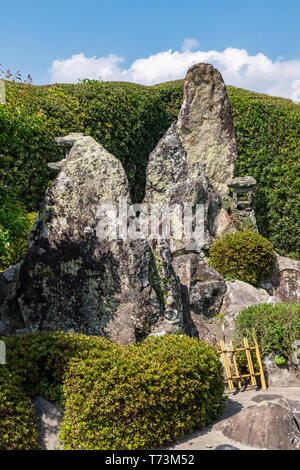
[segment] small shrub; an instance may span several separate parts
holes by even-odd
[[[37,422],[31,401],[26,395],[18,378],[10,372],[7,366],[2,365],[0,368],[0,450],[35,450],[39,448],[38,441]]]
[[[274,305],[270,304],[265,304],[249,307],[238,314],[235,320],[236,330],[235,334],[237,342],[246,336],[251,340],[252,334],[255,331],[259,345],[262,357],[266,357],[273,352],[281,358],[281,364],[283,359],[290,360],[294,351],[292,347],[293,342],[300,339],[300,304],[288,303],[279,303]]]
[[[166,441],[170,441],[194,429],[208,424],[211,420],[219,415],[222,409],[222,397],[224,389],[221,364],[215,350],[208,345],[186,336],[169,335],[158,338],[150,338],[141,343],[119,348],[112,352],[104,351],[100,359],[73,360],[67,373],[64,388],[66,406],[61,435],[65,449],[97,450],[148,449],[159,445]]]
[[[256,285],[264,278],[270,274],[274,263],[274,253],[272,245],[269,241],[260,235],[254,232],[244,231],[226,235],[214,242],[210,249],[210,264],[226,278],[236,279]]]
[[[103,338],[72,333],[54,332],[38,332],[3,338],[6,344],[7,354],[7,365],[14,374],[19,377],[27,394],[31,397],[39,395],[51,401],[59,402],[63,406],[62,394],[61,392],[64,375],[69,365],[70,360],[74,358],[99,357],[103,350],[112,350],[118,347],[111,342]]]

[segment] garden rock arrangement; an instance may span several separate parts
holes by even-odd
[[[108,336],[116,342],[126,344],[136,341],[136,329],[143,330],[143,325],[155,329],[155,333],[179,331],[189,333],[189,318],[185,320],[178,281],[173,271],[167,245],[161,242],[142,240],[100,239],[98,231],[103,215],[99,209],[105,203],[116,209],[120,199],[127,203],[131,203],[127,178],[121,163],[92,138],[79,134],[71,134],[67,137],[58,139],[58,144],[70,149],[58,176],[49,188],[42,208],[31,232],[28,252],[21,269],[16,296],[26,328],[36,330],[61,330]],[[168,284],[160,297],[154,281],[155,273],[159,279],[167,277]],[[172,307],[165,306],[164,297],[172,297]]]
[[[298,301],[300,294],[300,263],[277,255],[271,275],[261,281],[260,289],[242,281],[229,281],[208,264],[209,249],[216,239],[239,232],[242,227],[236,212],[247,213],[245,217],[256,231],[256,221],[250,198],[247,210],[239,211],[230,190],[236,188],[234,172],[237,155],[237,144],[226,87],[219,72],[209,64],[196,64],[189,69],[184,84],[184,101],[178,117],[149,156],[145,191],[144,206],[149,207],[153,204],[203,205],[202,221],[204,228],[204,237],[201,244],[184,236],[180,241],[171,235],[167,241],[146,236],[132,240],[118,236],[110,240],[98,238],[103,215],[99,209],[100,205],[108,204],[118,212],[120,197],[128,206],[132,203],[128,181],[122,163],[91,137],[78,133],[55,139],[57,144],[66,149],[65,159],[48,165],[58,175],[47,190],[45,198],[30,235],[28,252],[22,264],[0,274],[0,334],[38,330],[59,330],[104,336],[122,344],[128,344],[146,336],[170,333],[185,333],[214,343],[214,337],[210,327],[214,317],[220,313],[224,316],[224,339],[231,339],[235,316],[246,306],[283,301]],[[239,178],[239,189],[251,189],[256,182],[252,177]],[[176,227],[183,228],[175,211],[170,215]],[[140,224],[133,213],[126,223],[126,230],[132,222]],[[106,233],[113,229],[114,220]]]

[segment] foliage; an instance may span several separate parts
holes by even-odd
[[[76,85],[33,86],[28,83],[6,83],[7,95],[7,105],[0,107],[0,193],[7,190],[24,203],[28,211],[36,211],[53,176],[46,163],[63,158],[62,150],[54,142],[54,136],[66,134],[71,131],[84,132],[91,135],[109,151],[118,157],[123,164],[128,176],[134,201],[141,201],[144,193],[147,156],[177,116],[182,102],[182,80],[149,87],[130,83],[84,80]],[[300,165],[299,133],[300,129],[300,107],[288,100],[271,97],[227,86],[237,135],[239,155],[236,168],[236,176],[250,175],[257,179],[254,196],[254,203],[260,233],[269,239],[280,254],[300,257],[299,241],[300,237],[299,215]]]
[[[222,398],[224,388],[222,374],[222,366],[214,349],[208,345],[186,336],[169,335],[164,337],[147,339],[142,343],[121,348],[114,355],[106,354],[100,359],[89,359],[85,361],[73,361],[64,386],[66,402],[65,414],[61,434],[66,449],[95,450],[152,448],[177,438],[185,433],[207,424],[221,413],[223,403]]]
[[[238,314],[235,320],[236,332],[236,341],[241,341],[243,337],[251,338],[254,331],[256,335],[262,356],[265,357],[272,353],[282,357],[286,360],[290,360],[294,351],[292,347],[293,342],[300,339],[300,304],[288,303],[280,303],[276,304],[264,304],[249,307]]]
[[[210,263],[215,269],[228,278],[241,280],[256,285],[263,279],[269,275],[272,269],[274,261],[274,254],[272,244],[266,239],[257,233],[248,231],[243,231],[230,234],[228,234],[215,241],[210,248]]]
[[[32,397],[39,395],[51,401],[56,401],[63,405],[63,399],[61,391],[62,382],[70,360],[75,357],[80,358],[99,356],[104,349],[111,350],[117,347],[109,341],[102,338],[72,333],[52,332],[40,332],[38,333],[31,333],[5,338],[7,353],[7,364],[9,368],[16,376],[20,377],[25,390],[28,395]]]
[[[174,438],[205,424],[220,414],[223,403],[222,397],[224,389],[221,364],[215,350],[209,345],[183,335],[173,335],[157,338],[150,338],[141,343],[128,346],[119,346],[103,338],[72,333],[52,332],[39,332],[4,338],[7,351],[7,365],[0,367],[0,445],[2,449],[11,448],[36,449],[36,425],[29,397],[40,396],[65,406],[65,412],[61,436],[66,449],[119,449],[148,448]]]
[[[268,96],[228,86],[228,93],[232,108],[234,123],[238,141],[238,158],[236,168],[236,176],[250,175],[257,180],[254,193],[254,204],[259,231],[272,242],[277,252],[283,255],[300,259],[300,226],[299,222],[300,212],[299,196],[300,190],[300,147],[299,143],[300,127],[300,105],[288,100]]]
[[[0,199],[1,203],[0,206],[0,271],[6,269],[10,266],[20,262],[24,257],[26,253],[28,244],[29,233],[34,221],[36,214],[34,213],[26,213],[24,207],[19,200],[7,196]]]
[[[38,449],[38,443],[37,422],[31,401],[26,395],[18,378],[11,372],[7,366],[1,365],[0,368],[0,450],[33,450]]]

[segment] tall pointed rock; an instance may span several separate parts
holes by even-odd
[[[178,134],[187,155],[187,162],[190,175],[196,174],[200,163],[206,163],[206,174],[210,182],[222,196],[226,196],[228,192],[227,184],[234,176],[235,162],[237,158],[237,144],[230,104],[222,75],[212,65],[203,63],[192,66],[188,71],[184,83],[184,99],[177,124]]]

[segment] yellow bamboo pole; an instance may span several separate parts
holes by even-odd
[[[256,351],[256,355],[257,359],[260,369],[260,376],[262,388],[264,390],[268,389],[267,388],[264,374],[263,365],[261,359],[259,348],[256,336],[257,335],[253,334],[253,338],[255,345]]]
[[[230,347],[233,352],[232,353],[232,357],[235,370],[236,374],[237,377],[241,376],[240,375],[237,362],[234,348],[233,343],[234,342],[230,341]],[[243,387],[242,386],[241,381],[239,378],[237,383],[238,387],[239,388]]]
[[[228,381],[228,385],[230,390],[234,389],[234,385],[232,380],[231,379],[231,373],[226,350],[224,341],[220,341],[221,352],[222,354],[224,365],[225,370]]]
[[[249,345],[248,339],[246,338],[244,338],[244,343],[246,354],[249,370],[249,371],[251,375],[251,383],[253,386],[257,386],[257,382],[255,377],[253,364],[250,350]]]

